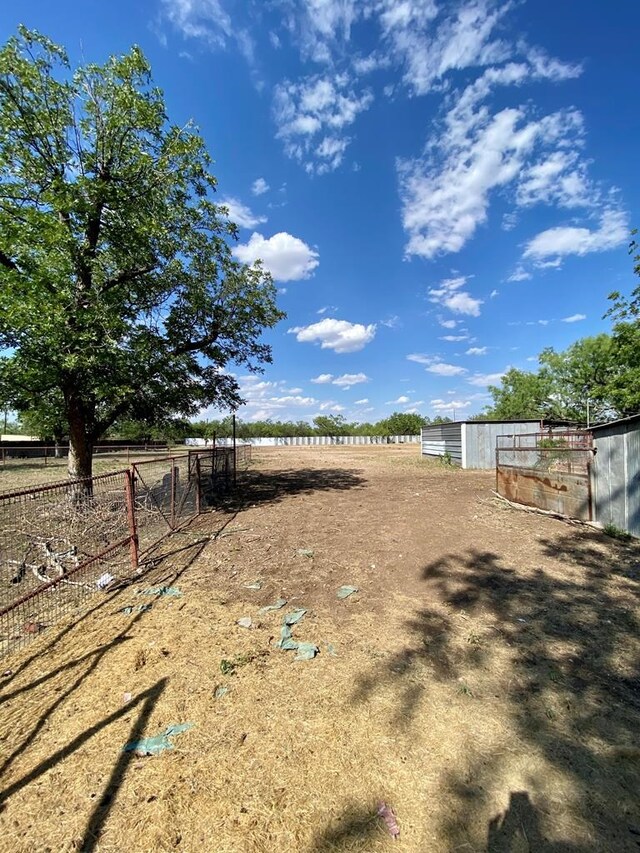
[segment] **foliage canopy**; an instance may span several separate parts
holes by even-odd
[[[168,123],[162,92],[153,86],[148,62],[136,46],[123,56],[113,56],[103,65],[87,64],[72,71],[65,51],[44,36],[23,28],[0,49],[0,345],[6,352],[0,360],[0,392],[19,411],[49,398],[67,423],[71,444],[70,475],[87,477],[91,472],[91,446],[115,421],[127,417],[151,422],[175,415],[190,417],[209,404],[236,407],[241,401],[236,380],[223,370],[229,363],[255,370],[271,359],[270,348],[259,340],[264,329],[274,326],[284,315],[276,308],[274,283],[259,264],[249,267],[234,261],[228,241],[238,236],[224,209],[211,201],[216,185],[205,144],[193,125],[179,127]]]

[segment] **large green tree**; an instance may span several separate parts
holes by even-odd
[[[612,303],[607,315],[613,317],[612,344],[613,355],[618,369],[614,376],[610,379],[608,392],[614,406],[621,415],[630,415],[640,412],[640,284],[632,290],[628,298],[615,291],[608,296]],[[634,237],[629,247],[629,252],[633,257],[634,273],[640,277],[640,245],[635,238],[637,231],[633,230]]]
[[[77,478],[92,474],[92,446],[110,425],[123,418],[152,422],[170,415],[192,416],[211,403],[234,408],[241,402],[237,382],[223,369],[230,363],[256,370],[272,356],[260,335],[284,316],[276,309],[274,284],[259,264],[249,268],[234,261],[229,244],[237,231],[212,199],[216,183],[204,142],[192,125],[180,127],[168,123],[162,92],[153,86],[147,61],[138,47],[101,65],[87,64],[72,71],[65,51],[40,34],[23,28],[0,49],[0,350],[0,385],[13,391],[14,399],[38,401],[54,393],[60,400],[70,439],[69,474]]]
[[[550,416],[581,422],[587,420],[591,423],[606,420],[611,414],[614,408],[610,394],[610,384],[619,369],[614,356],[611,336],[605,334],[600,334],[595,336],[579,339],[563,351],[557,352],[552,348],[547,348],[538,356],[541,367],[540,375],[547,377],[551,387]]]
[[[542,418],[548,416],[553,406],[551,399],[553,391],[553,385],[547,373],[542,374],[524,371],[511,367],[502,377],[500,386],[489,386],[488,391],[493,399],[493,404],[484,412],[484,416],[502,420]]]

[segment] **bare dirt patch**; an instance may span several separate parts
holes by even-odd
[[[161,561],[141,580],[140,587],[177,586],[182,596],[138,596],[136,586],[94,599],[93,608],[74,622],[44,631],[21,655],[5,660],[12,672],[2,679],[0,850],[191,851],[434,851],[637,851],[640,838],[638,724],[640,720],[639,546],[615,542],[588,528],[507,509],[491,495],[492,474],[453,470],[420,460],[416,446],[401,447],[287,448],[255,452],[253,470],[225,508],[172,538]],[[283,614],[301,606],[308,610],[293,635],[320,647],[315,660],[296,662],[294,652],[275,649]],[[143,759],[121,749],[126,743],[188,721],[196,726],[173,739],[174,749]],[[382,800],[394,808],[402,832],[395,845],[375,811]],[[279,597],[289,602],[282,611],[257,613]],[[343,584],[360,590],[342,601],[335,594]],[[152,602],[151,609],[124,614],[120,608]],[[252,618],[251,629],[236,625],[243,616]]]

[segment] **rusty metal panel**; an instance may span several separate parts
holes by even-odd
[[[552,472],[502,466],[497,468],[497,490],[500,495],[513,502],[535,507],[582,520],[592,520],[589,476],[569,474],[565,472]]]

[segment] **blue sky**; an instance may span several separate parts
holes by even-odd
[[[480,411],[489,400],[485,388],[510,366],[531,370],[542,347],[564,348],[579,337],[608,330],[606,294],[634,286],[628,247],[630,229],[639,225],[640,173],[637,162],[640,5],[584,0],[510,2],[422,0],[155,0],[96,2],[92,0],[26,0],[3,8],[0,36],[4,41],[23,22],[66,46],[73,62],[98,61],[138,43],[151,61],[155,82],[164,90],[171,122],[196,121],[214,159],[220,197],[241,229],[235,254],[247,263],[260,256],[276,281],[287,319],[267,335],[275,361],[261,376],[239,378],[248,405],[239,412],[244,419],[306,419],[337,412],[350,420],[377,420],[395,410],[464,417]]]

